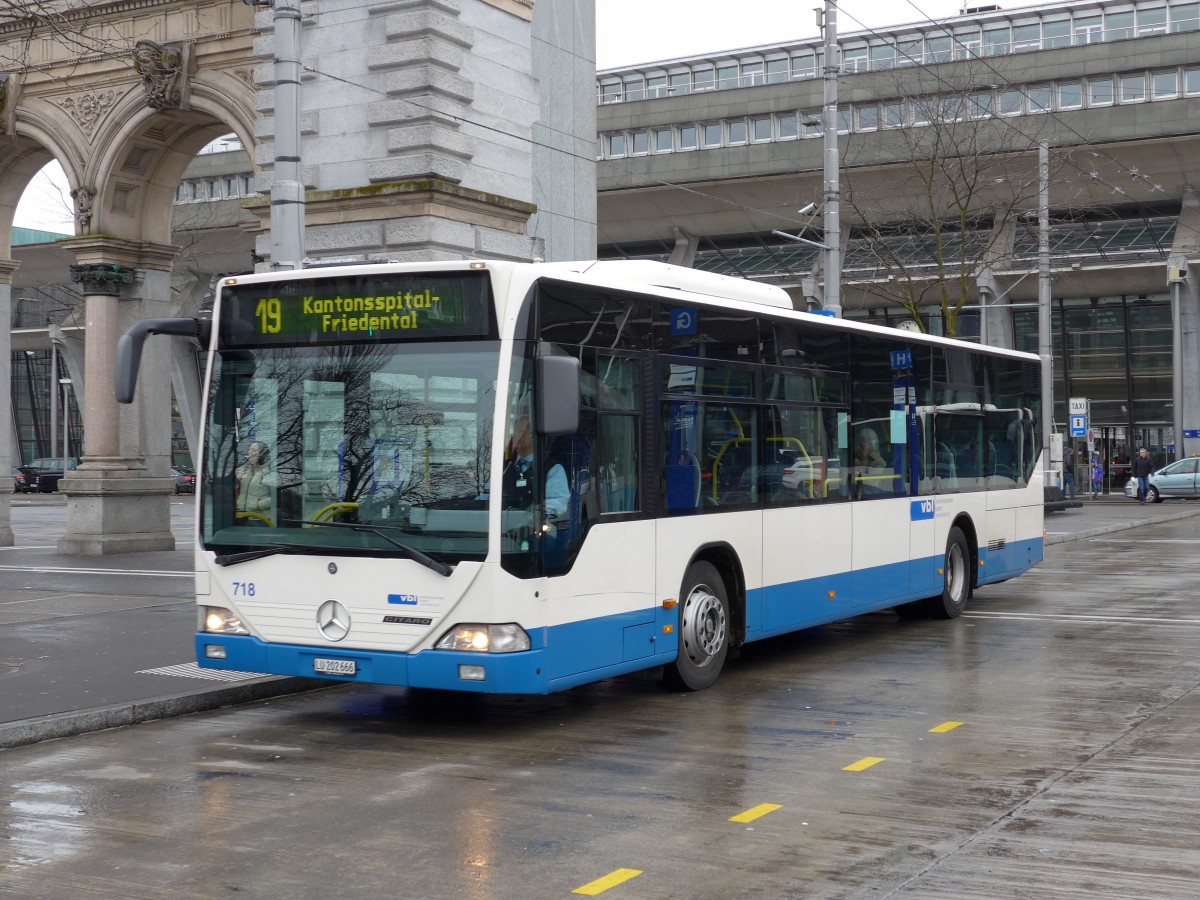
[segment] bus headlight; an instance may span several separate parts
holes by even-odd
[[[457,624],[444,634],[435,645],[435,649],[489,653],[503,653],[530,650],[530,638],[523,628],[514,623],[500,624],[471,624]]]
[[[202,630],[207,633],[245,635],[250,634],[249,630],[245,627],[238,616],[228,609],[217,607],[205,607],[202,616]]]

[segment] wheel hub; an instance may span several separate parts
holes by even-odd
[[[682,619],[681,636],[688,656],[694,665],[701,666],[707,664],[724,644],[727,623],[723,604],[706,585],[699,585],[694,588],[685,601]]]

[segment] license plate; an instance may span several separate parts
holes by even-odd
[[[314,673],[344,676],[356,676],[356,660],[314,658],[313,664]]]

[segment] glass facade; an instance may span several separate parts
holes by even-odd
[[[68,452],[62,452],[63,432],[62,428],[63,388],[59,388],[57,412],[52,436],[50,393],[52,384],[57,385],[60,378],[68,377],[62,361],[58,359],[58,371],[51,380],[52,353],[48,350],[13,352],[11,376],[14,423],[20,459],[12,461],[14,465],[28,463],[37,458],[56,456],[79,456],[81,428],[79,409],[74,393],[69,389],[67,434]]]
[[[1157,467],[1174,458],[1172,379],[1172,328],[1170,299],[1166,293],[1144,296],[1118,296],[1053,300],[1052,321],[1055,383],[1054,392],[1055,417],[1061,431],[1066,431],[1068,398],[1086,397],[1090,402],[1093,443],[1105,455],[1108,486],[1115,491],[1121,490],[1128,475],[1129,459],[1144,445]],[[1038,352],[1038,310],[1021,309],[1014,312],[1016,349]]]

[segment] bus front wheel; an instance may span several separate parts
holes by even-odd
[[[970,551],[968,543],[961,529],[954,527],[949,532],[943,567],[943,591],[940,595],[927,599],[927,611],[933,618],[950,619],[960,616],[964,611],[971,592],[972,573]]]
[[[679,690],[697,691],[711,686],[719,676],[728,652],[730,637],[729,603],[724,583],[717,569],[709,562],[695,562],[686,571],[680,595],[678,632],[679,650],[675,662],[665,667],[663,680],[668,687]]]

